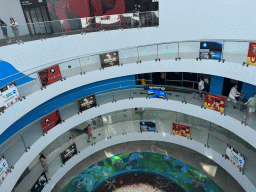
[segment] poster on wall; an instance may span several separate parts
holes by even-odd
[[[250,43],[249,46],[248,54],[247,59],[247,64],[256,66],[256,43]]]
[[[4,111],[4,110],[20,100],[20,96],[17,88],[15,84],[16,83],[10,83],[10,84],[0,89],[0,111]]]
[[[88,96],[78,100],[78,105],[80,113],[81,112],[91,108],[97,106],[96,102],[96,98],[95,95],[90,95],[92,96]]]
[[[0,186],[8,174],[10,169],[9,170],[8,164],[6,160],[2,154],[0,157]]]
[[[45,133],[47,132],[54,127],[60,123],[61,123],[61,118],[58,110],[55,111],[47,116],[41,120],[41,124]]]
[[[66,162],[75,155],[77,154],[77,149],[75,143],[71,145],[70,145],[66,150],[61,153],[61,158],[64,165],[65,163]]]
[[[105,54],[100,54],[100,59],[102,68],[115,66],[118,65],[119,65],[119,58],[118,51],[113,51],[115,52],[103,53]]]
[[[165,87],[158,87],[150,89],[150,88],[149,86],[148,93],[148,97],[151,98],[157,98],[166,99],[166,94]]]
[[[234,165],[239,169],[242,169],[244,165],[245,161],[245,157],[240,153],[232,147],[231,146],[227,144],[226,152],[225,157]]]
[[[42,83],[43,87],[45,87],[49,85],[62,79],[61,73],[59,67],[59,65],[54,65],[56,66],[53,66],[41,71],[38,73]]]
[[[144,121],[140,122],[140,131],[143,132],[147,131],[151,131],[155,132],[156,131],[155,122],[156,121]]]
[[[223,113],[224,113],[225,102],[225,98],[223,97],[221,97],[209,94],[206,94],[205,96],[204,107],[207,108]]]
[[[172,132],[173,134],[185,137],[190,138],[190,127],[188,126],[178,124],[174,123],[173,124],[173,132]]]
[[[200,42],[200,47],[199,58],[202,59],[206,59],[221,60],[222,56],[222,50],[223,42]]]
[[[48,182],[45,172],[43,172],[38,179],[31,189],[30,191],[33,192],[41,192],[46,184],[47,184],[47,180]]]

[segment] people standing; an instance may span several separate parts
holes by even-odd
[[[200,80],[198,84],[198,92],[195,97],[192,98],[196,99],[200,93],[201,96],[203,89],[204,91],[204,82],[202,78],[200,78]]]
[[[252,116],[256,109],[256,94],[248,100],[249,101],[244,104],[248,105],[249,110],[248,115],[250,116],[250,120],[254,120],[252,118]],[[245,114],[244,117],[245,119],[247,116],[247,114]]]
[[[18,43],[23,43],[23,41],[21,41],[19,34],[18,24],[11,16],[10,21],[10,25],[12,29],[13,34],[15,35],[16,41]]]
[[[238,85],[235,85],[235,86],[231,88],[229,95],[227,100],[230,101],[232,101],[234,103],[233,108],[236,109],[237,109],[236,105],[237,101],[236,98],[239,97],[240,97],[241,93],[240,93],[237,91]]]
[[[3,31],[3,35],[6,37],[7,41],[7,43],[11,43],[11,39],[9,38],[7,30],[7,26],[1,19],[0,17],[0,22],[1,30]]]
[[[46,172],[47,170],[46,157],[42,154],[41,154],[39,159],[42,166],[45,170]]]

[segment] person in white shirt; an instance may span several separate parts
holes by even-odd
[[[233,101],[234,105],[233,106],[234,109],[236,109],[236,104],[237,102],[236,97],[240,97],[241,93],[240,93],[237,91],[238,85],[234,85],[236,86],[232,87],[232,89],[231,89],[227,100],[229,101]]]
[[[202,78],[200,78],[200,80],[198,84],[198,91],[199,91],[196,95],[196,96],[192,98],[196,99],[197,98],[200,93],[201,95],[201,91],[205,90],[204,89],[204,82]],[[203,95],[204,97],[204,94]]]
[[[22,43],[24,42],[20,40],[19,32],[18,25],[18,24],[11,16],[10,21],[10,25],[12,29],[13,34],[15,35],[16,41],[18,43]]]

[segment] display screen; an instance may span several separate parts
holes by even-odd
[[[186,126],[178,124],[173,123],[173,134],[189,138],[190,136],[190,127],[188,126]]]
[[[202,59],[208,59],[221,60],[222,56],[222,50],[223,42],[201,42],[200,45],[200,53],[199,58]]]
[[[140,131],[144,132],[145,131],[156,131],[155,122],[156,121],[144,121],[140,122]]]
[[[65,164],[65,162],[66,162],[76,154],[77,154],[77,149],[75,144],[73,144],[69,146],[65,151],[61,153],[61,156],[63,164]]]
[[[148,89],[148,97],[151,98],[157,98],[166,99],[166,91],[158,90],[156,90]]]
[[[245,157],[240,153],[232,147],[231,146],[227,144],[226,153],[225,157],[234,165],[238,168],[241,169],[243,168],[245,160]]]
[[[42,86],[45,87],[49,85],[62,79],[62,77],[59,67],[59,65],[54,65],[56,66],[53,66],[41,71],[38,73],[41,80]]]
[[[33,186],[30,191],[33,192],[40,192],[42,191],[44,187],[47,183],[47,181],[48,181],[45,173],[44,171]]]
[[[102,67],[102,68],[116,66],[114,65],[119,65],[119,60],[118,51],[113,51],[115,52],[103,53],[105,54],[100,54],[100,59]]]
[[[61,122],[61,118],[58,110],[55,111],[47,116],[41,120],[41,124],[45,133],[49,131],[51,129],[57,125]]]
[[[224,113],[225,102],[225,98],[223,97],[221,97],[209,94],[206,94],[205,96],[204,107],[207,108],[223,113]]]
[[[96,99],[95,95],[90,95],[92,96],[88,96],[83,98],[79,100],[78,101],[79,111],[81,112],[83,111],[91,108],[97,106]]]
[[[16,86],[15,83],[12,83],[6,86],[1,89],[0,90],[0,111],[4,111],[5,109],[9,107],[15,103],[19,101],[20,97],[20,95]]]

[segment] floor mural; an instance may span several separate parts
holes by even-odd
[[[96,189],[103,185],[107,185],[110,183],[114,185],[113,179],[121,175],[133,173],[147,173],[154,174],[169,180],[171,184],[174,183],[187,192],[196,192],[200,191],[211,192],[224,192],[218,185],[213,182],[210,178],[194,168],[180,161],[170,157],[159,154],[148,152],[136,152],[134,153],[127,153],[114,156],[105,159],[95,164],[90,166],[84,170],[76,177],[71,180],[62,190],[62,192],[83,192],[87,191],[90,192],[97,191]],[[111,186],[110,191],[115,190]]]

